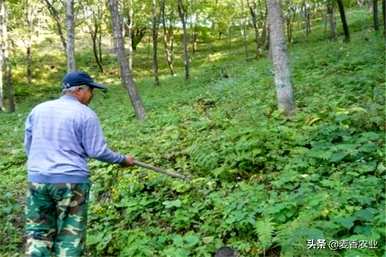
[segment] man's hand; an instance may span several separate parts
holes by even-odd
[[[132,156],[128,155],[127,155],[125,159],[121,164],[121,166],[126,167],[133,166],[134,164],[134,158]]]

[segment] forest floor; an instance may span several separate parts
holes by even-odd
[[[90,199],[87,247],[89,256],[181,257],[210,256],[222,245],[228,245],[238,250],[244,257],[257,256],[383,256],[385,248],[385,158],[384,154],[385,106],[384,44],[382,35],[374,33],[370,27],[371,22],[366,13],[357,11],[352,17],[352,41],[346,44],[340,41],[328,41],[321,25],[315,28],[306,43],[300,31],[289,49],[297,112],[292,119],[285,119],[277,109],[271,64],[267,58],[245,61],[242,42],[232,42],[233,49],[226,42],[216,41],[201,45],[202,51],[193,56],[192,75],[190,81],[184,81],[181,63],[177,66],[178,76],[168,76],[165,64],[161,64],[161,86],[155,87],[150,76],[150,60],[147,47],[139,47],[136,70],[137,84],[147,112],[147,118],[143,123],[135,120],[127,94],[121,86],[113,56],[106,57],[106,73],[94,76],[109,86],[108,94],[97,92],[91,106],[99,116],[109,145],[119,152],[132,154],[140,160],[193,176],[192,182],[179,181],[139,168],[123,169],[95,161],[90,162],[93,185]],[[48,53],[42,51],[34,60],[36,70],[33,85],[26,85],[21,65],[15,71],[17,109],[16,113],[0,113],[0,253],[2,257],[21,256],[23,241],[23,209],[26,184],[25,156],[22,145],[24,121],[31,108],[38,103],[58,96],[60,81],[65,71],[64,59],[59,52],[52,51]],[[90,52],[80,52],[78,66],[92,74],[98,74]],[[342,244],[335,250],[333,244],[326,245],[326,249],[308,249],[307,240],[321,239]],[[356,249],[352,244],[359,241],[368,243],[363,249]],[[249,46],[251,57],[253,48],[252,42]],[[19,56],[16,63],[23,64]]]

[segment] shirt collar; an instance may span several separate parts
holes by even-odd
[[[75,96],[69,95],[63,95],[59,98],[65,100],[71,100],[78,101],[78,100]]]

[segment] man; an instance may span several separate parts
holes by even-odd
[[[42,103],[33,108],[26,121],[25,136],[25,150],[28,157],[28,185],[26,207],[26,235],[27,239],[26,250],[27,256],[63,256],[74,257],[81,256],[84,250],[87,216],[87,208],[90,185],[87,164],[87,158],[93,158],[105,162],[119,164],[123,166],[132,166],[134,161],[133,157],[119,154],[112,151],[107,147],[99,121],[96,115],[88,106],[93,96],[93,88],[107,90],[103,85],[96,83],[87,73],[75,71],[65,75],[62,85],[62,95],[59,99]]]

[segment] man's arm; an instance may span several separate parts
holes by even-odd
[[[29,155],[32,138],[32,128],[31,113],[27,118],[25,123],[25,127],[24,144],[24,149],[26,153],[27,157]]]
[[[82,127],[82,138],[81,143],[88,157],[96,159],[105,162],[111,163],[120,164],[124,166],[129,166],[133,164],[133,158],[129,156],[126,156],[116,153],[109,149],[106,143],[100,123],[95,114],[87,119],[84,123]]]

